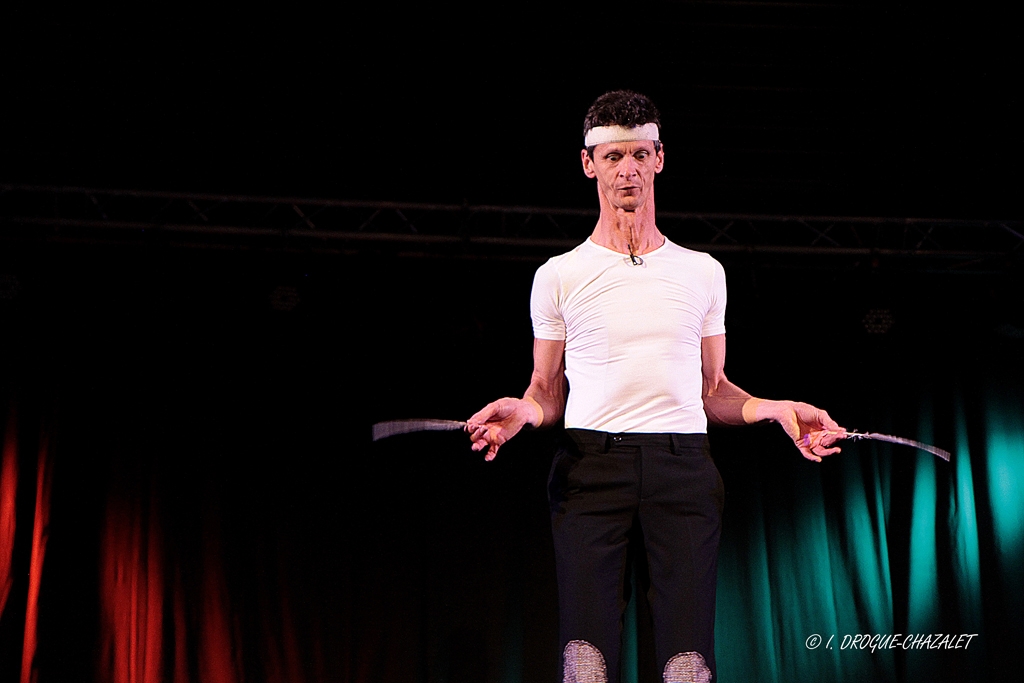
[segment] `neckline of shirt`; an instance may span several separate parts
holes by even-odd
[[[595,243],[590,235],[588,237],[585,243],[605,253],[619,257],[624,257],[628,259],[631,255],[628,253],[622,253]],[[666,236],[664,243],[653,251],[641,254],[637,254],[637,256],[645,259],[655,255],[669,247],[670,242]]]

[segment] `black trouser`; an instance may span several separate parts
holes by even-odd
[[[654,623],[655,650],[660,670],[679,653],[699,653],[714,674],[714,620],[717,558],[724,490],[719,472],[711,459],[706,434],[620,434],[568,429],[569,438],[556,454],[548,481],[559,593],[561,647],[587,645],[599,650],[606,664],[609,683],[618,682],[628,539],[636,524],[642,534],[650,576],[648,596]]]

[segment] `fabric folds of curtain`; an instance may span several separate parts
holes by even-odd
[[[21,426],[16,409],[7,408],[0,452],[0,619],[13,611],[10,599],[16,592],[25,596],[24,611],[16,610],[24,622],[21,631],[20,683],[36,683],[39,675],[37,657],[39,642],[40,596],[43,587],[42,582],[49,532],[53,468],[49,437],[44,430],[37,443],[25,444],[20,438]],[[27,568],[17,566],[17,547],[23,535],[30,540]],[[19,527],[18,508],[22,497],[26,492],[32,495],[24,502],[32,504],[32,518],[23,519]],[[21,459],[33,466],[35,477],[19,482]],[[14,591],[16,578],[24,577],[23,591]],[[5,669],[4,675],[13,675],[13,670]],[[26,487],[32,484],[33,488],[25,491]]]

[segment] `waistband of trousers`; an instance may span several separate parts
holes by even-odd
[[[617,447],[659,447],[668,448],[674,453],[678,454],[687,450],[708,448],[707,433],[644,433],[638,432],[616,433],[574,428],[569,428],[564,431],[577,445],[582,450],[594,452],[606,452]]]

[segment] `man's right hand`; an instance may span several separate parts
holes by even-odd
[[[487,447],[485,460],[490,461],[495,458],[500,447],[519,432],[526,424],[539,425],[543,419],[543,412],[538,404],[531,399],[502,398],[487,405],[467,420],[466,430],[472,442],[472,450],[480,451]]]

